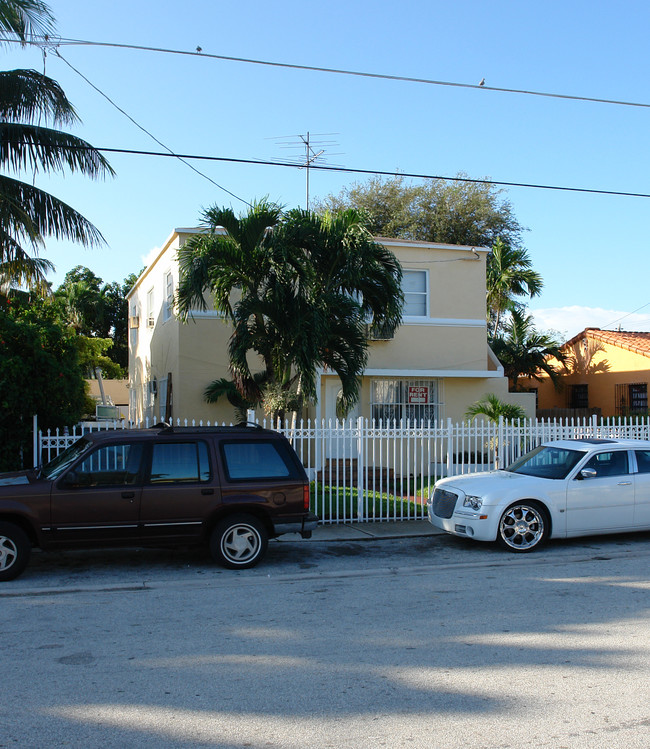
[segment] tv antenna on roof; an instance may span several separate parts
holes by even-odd
[[[337,135],[336,133],[314,134],[307,132],[306,135],[283,136],[272,138],[279,144],[281,148],[288,148],[293,149],[300,148],[302,152],[300,156],[294,156],[287,159],[271,159],[274,161],[278,161],[282,163],[294,163],[301,169],[305,169],[306,173],[306,210],[309,210],[310,172],[310,166],[318,159],[322,161],[322,157],[325,153],[325,147],[338,145],[334,140],[314,140],[314,138],[320,139],[326,137]],[[342,155],[338,153],[332,155]]]

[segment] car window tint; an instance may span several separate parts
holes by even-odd
[[[592,469],[596,471],[596,477],[602,477],[623,475],[628,473],[628,457],[626,451],[611,451],[609,452],[602,452],[595,455],[588,461],[584,468]]]
[[[291,467],[278,448],[279,443],[269,442],[239,442],[237,443],[226,443],[222,445],[226,471],[230,479],[286,478],[291,475]]]
[[[151,483],[189,482],[208,481],[210,477],[210,471],[207,446],[203,441],[177,443],[169,442],[153,444],[152,461],[150,479]]]
[[[103,486],[130,485],[136,482],[139,471],[142,452],[142,443],[131,444],[108,445],[103,446],[94,451],[76,467],[74,484],[82,486]]]
[[[638,470],[639,473],[650,473],[650,450],[637,450],[635,452]]]

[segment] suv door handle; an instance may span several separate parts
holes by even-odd
[[[122,492],[121,497],[127,499],[133,499],[135,496],[135,492]]]
[[[205,488],[201,489],[201,494],[204,495],[210,495],[214,494],[214,489],[210,488]]]
[[[618,483],[619,486],[630,485],[631,485],[632,482],[630,481],[622,481]]]

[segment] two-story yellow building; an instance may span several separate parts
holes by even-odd
[[[534,413],[534,395],[510,393],[502,368],[488,346],[485,310],[487,249],[416,241],[376,238],[396,255],[403,269],[404,310],[402,323],[390,340],[370,340],[368,365],[362,377],[359,402],[349,417],[362,416],[379,420],[462,420],[468,406],[488,393],[495,393],[500,399],[521,405],[531,417]],[[188,323],[181,323],[174,313],[174,295],[179,282],[178,248],[199,229],[174,229],[151,265],[142,273],[128,296],[129,312],[129,357],[130,419],[174,419],[232,422],[234,409],[225,399],[216,404],[207,404],[203,396],[206,386],[216,378],[230,378],[227,349],[231,329],[229,323],[215,310],[195,311]],[[336,401],[340,386],[337,375],[320,371],[320,399],[303,414],[311,418],[336,419]]]

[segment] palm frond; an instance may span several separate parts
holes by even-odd
[[[0,117],[3,121],[33,123],[41,117],[55,125],[72,125],[80,120],[60,85],[52,79],[33,69],[15,69],[17,70],[0,71]]]
[[[47,4],[41,0],[1,0],[0,5],[0,38],[7,38],[15,35],[23,42],[28,41],[33,35],[47,35],[52,33],[55,28],[54,18]]]
[[[103,155],[83,140],[73,135],[53,129],[20,123],[0,122],[0,164],[18,171],[28,168],[46,172],[70,170],[72,172],[80,172],[92,178],[112,176],[114,172]]]
[[[33,244],[43,237],[47,236],[74,241],[86,246],[94,246],[104,243],[104,238],[96,227],[70,206],[48,193],[24,182],[0,175],[0,225],[19,243],[28,237]]]
[[[54,269],[54,265],[49,260],[30,256],[21,251],[16,253],[11,261],[0,262],[0,287],[4,288],[25,286],[36,291],[42,296],[49,294],[49,285],[46,279],[46,274]]]

